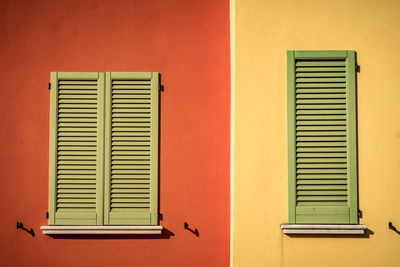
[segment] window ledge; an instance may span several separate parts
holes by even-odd
[[[306,224],[281,224],[281,228],[284,234],[289,234],[287,235],[296,234],[334,234],[341,235],[345,234],[356,235],[364,235],[366,230],[366,225],[324,225],[312,224],[314,225]]]
[[[112,234],[161,234],[163,227],[161,226],[41,226],[40,228],[43,232],[43,234],[52,235],[63,234],[61,235],[70,234],[107,234],[105,235]]]

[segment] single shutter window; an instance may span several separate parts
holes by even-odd
[[[74,73],[52,72],[51,77],[51,87],[50,152],[50,170],[49,225],[91,225],[102,224],[102,211],[103,155],[103,108],[104,74],[94,73]]]
[[[158,73],[120,73],[112,72],[106,74],[106,118],[105,141],[105,207],[104,212],[105,224],[114,225],[157,225],[158,187],[158,100],[159,90]]]
[[[288,140],[289,174],[289,223],[308,224],[358,224],[357,199],[357,165],[356,142],[356,116],[355,51],[288,51]]]

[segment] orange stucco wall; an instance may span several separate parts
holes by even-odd
[[[0,257],[2,266],[220,266],[229,266],[229,112],[230,108],[229,45],[229,0],[177,1],[170,0],[144,1],[83,1],[2,1],[0,3],[0,212]],[[164,90],[161,94],[160,213],[164,214],[161,223],[172,234],[150,239],[60,238],[56,239],[43,235],[39,229],[40,225],[48,225],[45,216],[48,205],[49,93],[48,86],[50,71],[160,71]],[[16,228],[16,221],[23,222],[25,227],[35,229],[35,238]],[[193,228],[197,228],[200,234],[198,238],[183,227],[185,221]]]

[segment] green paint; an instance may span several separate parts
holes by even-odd
[[[104,224],[109,225],[157,225],[158,201],[158,93],[158,73],[123,73],[113,72],[106,74],[106,116],[105,139],[105,167]]]
[[[288,185],[288,192],[289,214],[289,223],[296,223],[296,218],[295,214],[296,206],[296,136],[295,132],[296,126],[295,113],[295,66],[294,51],[288,51],[287,54],[287,108],[288,130],[288,178],[289,176]]]
[[[288,169],[289,201],[289,223],[342,224],[358,224],[357,203],[357,179],[356,120],[355,55],[355,51],[287,51],[288,136]]]
[[[157,225],[158,201],[158,89],[159,84],[158,73],[145,72],[137,73],[105,73],[101,72],[81,73],[53,72],[51,76],[50,138],[49,185],[49,225]]]
[[[358,192],[357,185],[357,176],[358,178],[357,167],[358,163],[357,156],[357,133],[356,110],[357,101],[356,96],[356,91],[355,52],[353,51],[348,51],[348,56],[346,60],[347,86],[347,108],[348,112],[347,116],[348,124],[347,132],[348,138],[348,148],[347,152],[348,162],[348,176],[349,196],[350,218],[350,224],[358,224],[358,201],[357,196]]]
[[[55,225],[55,214],[56,210],[55,206],[56,202],[56,188],[57,166],[57,116],[58,96],[58,86],[57,73],[52,71],[51,76],[51,81],[50,104],[50,129],[49,160],[49,219],[48,221],[49,225]]]

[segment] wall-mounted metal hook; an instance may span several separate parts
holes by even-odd
[[[388,224],[389,228],[390,229],[396,232],[396,233],[400,234],[400,230],[399,232],[394,225],[393,226],[392,222],[389,222]]]
[[[25,231],[34,237],[35,235],[34,230],[31,228],[29,231],[26,227],[25,229],[22,222],[17,222],[16,225],[17,229],[21,229]]]
[[[186,222],[184,222],[184,229],[185,229],[191,232],[197,236],[198,238],[199,236],[199,232],[197,228],[194,229],[196,230],[194,230],[190,228],[189,227],[188,223]]]

